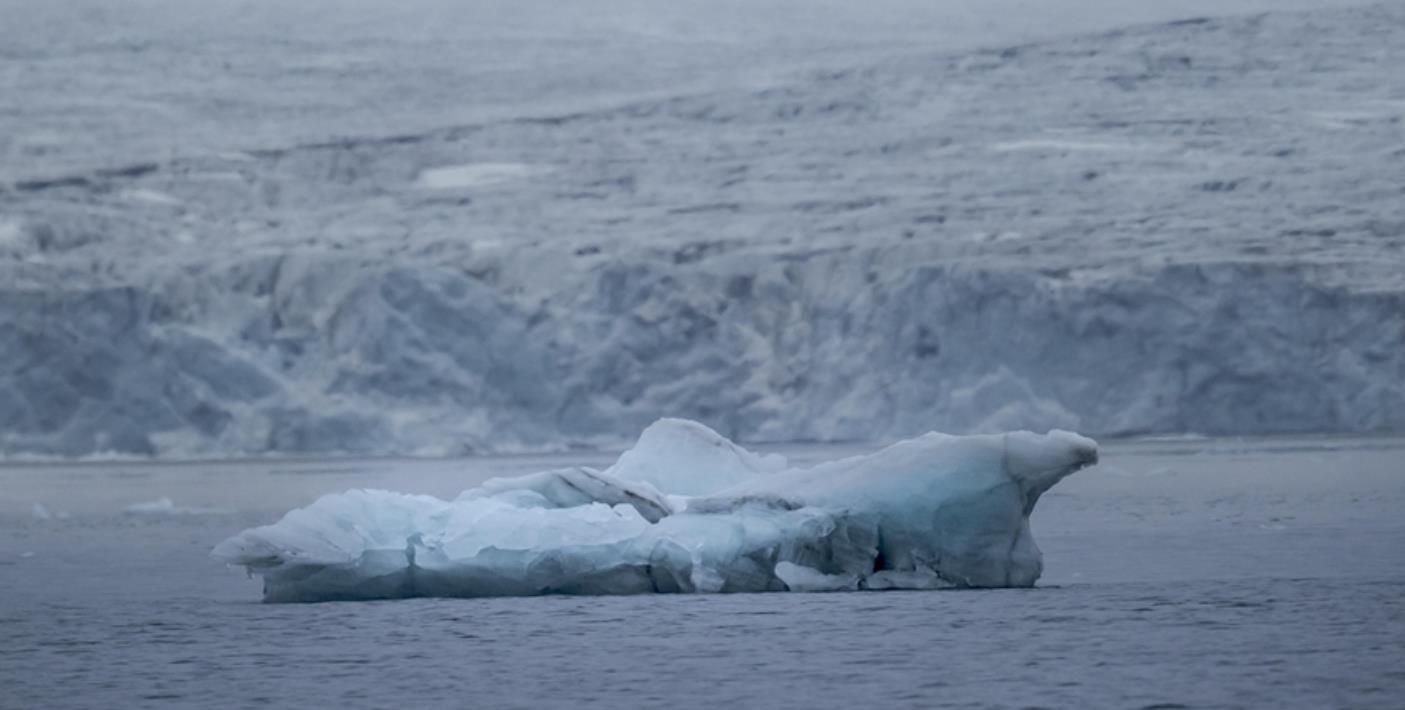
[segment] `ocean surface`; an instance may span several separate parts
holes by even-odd
[[[1120,441],[1104,445],[1103,464],[1072,476],[1043,497],[1033,517],[1035,536],[1045,553],[1046,573],[1037,589],[1021,590],[698,596],[570,597],[274,605],[260,603],[259,583],[208,558],[218,540],[330,492],[368,486],[449,496],[486,478],[568,464],[606,465],[613,456],[591,454],[450,460],[346,460],[161,463],[8,464],[0,467],[0,708],[212,708],[336,706],[340,708],[837,707],[1401,708],[1405,697],[1405,440],[1374,438]],[[798,464],[855,452],[855,446],[783,449]]]

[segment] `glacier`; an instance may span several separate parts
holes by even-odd
[[[968,46],[917,40],[814,55],[783,75],[713,82],[599,99],[588,75],[645,63],[612,51],[558,76],[563,93],[530,105],[511,99],[518,76],[448,74],[470,90],[456,100],[436,82],[452,67],[499,66],[501,46],[458,41],[366,43],[369,59],[333,33],[294,42],[156,36],[54,52],[62,21],[0,27],[28,69],[2,78],[16,110],[0,119],[0,294],[0,456],[449,455],[623,447],[622,437],[665,415],[687,416],[743,443],[890,441],[935,429],[972,434],[1059,426],[1100,436],[1405,431],[1405,134],[1405,5],[1383,5],[1186,20]],[[59,106],[58,76],[140,113]],[[133,115],[190,126],[167,147],[129,121],[116,130],[102,122]],[[217,62],[186,62],[202,50],[251,63],[252,80],[221,74]],[[756,66],[773,66],[762,49],[698,43]],[[349,76],[389,89],[358,101]],[[68,5],[38,4],[18,21],[68,12]],[[95,56],[124,80],[103,88]],[[494,116],[456,110],[478,100],[496,107]],[[372,77],[339,65],[385,67]]]
[[[563,594],[701,593],[1032,586],[1042,573],[1042,558],[1029,529],[1029,518],[1041,494],[1069,474],[1098,461],[1096,442],[1066,431],[963,436],[930,433],[874,452],[803,468],[787,468],[780,456],[758,457],[697,422],[665,418],[646,429],[635,446],[608,469],[569,468],[486,482],[450,501],[428,496],[361,489],[325,496],[271,525],[247,530],[217,545],[213,557],[262,577],[266,602]]]

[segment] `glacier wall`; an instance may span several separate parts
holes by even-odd
[[[966,53],[901,46],[761,88],[748,85],[436,128],[404,127],[368,98],[352,124],[385,129],[309,142],[258,133],[251,145],[184,143],[176,156],[93,168],[44,161],[42,145],[10,141],[0,187],[0,453],[11,455],[339,453],[444,454],[612,446],[660,416],[688,416],[742,442],[894,439],[923,432],[1066,428],[1101,434],[1405,431],[1405,74],[1405,4],[1387,3],[1361,8],[1184,21]],[[241,107],[216,133],[227,137],[274,97],[234,77],[228,97],[182,88],[181,103]],[[138,77],[160,77],[160,52],[112,58]],[[311,63],[298,52],[352,51],[335,43],[265,47]],[[32,62],[78,61],[35,47]],[[113,134],[115,156],[136,146]],[[15,86],[34,100],[44,84]]]
[[[969,431],[1061,427],[1113,434],[1191,432],[1214,434],[1405,429],[1405,296],[1317,284],[1311,267],[1245,264],[1173,265],[1109,279],[1073,271],[996,270],[924,259],[918,248],[834,250],[763,261],[747,254],[684,264],[642,259],[586,268],[543,303],[517,300],[506,277],[441,266],[412,267],[325,259],[272,258],[186,271],[142,287],[0,290],[2,437],[6,451],[78,455],[104,451],[145,454],[385,452],[442,453],[618,444],[620,433],[667,412],[705,421],[725,434],[752,441],[876,440],[938,428]]]

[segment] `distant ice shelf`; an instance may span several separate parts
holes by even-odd
[[[1031,535],[1028,518],[1041,494],[1067,475],[1098,461],[1096,442],[1064,431],[958,437],[932,433],[865,455],[828,462],[809,468],[787,468],[782,458],[754,455],[695,421],[661,420],[645,430],[637,444],[609,469],[569,468],[488,482],[451,500],[362,489],[326,496],[272,525],[246,530],[216,546],[213,556],[264,578],[264,600],[276,602],[438,597],[856,590],[865,589],[1032,586],[1042,573],[1042,556]]]

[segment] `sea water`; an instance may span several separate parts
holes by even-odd
[[[265,460],[188,463],[109,462],[0,465],[0,708],[338,706],[342,708],[581,707],[852,707],[873,704],[915,707],[1402,707],[1405,692],[1405,439],[1300,439],[1104,442],[1102,464],[1074,475],[1045,495],[1033,517],[1034,536],[1045,553],[1046,574],[1034,590],[485,599],[262,605],[258,583],[208,558],[210,546],[245,527],[269,522],[325,493],[366,486],[450,496],[485,479],[571,464],[608,465],[610,454],[440,460]],[[800,464],[860,451],[862,447],[793,447],[783,452]]]

